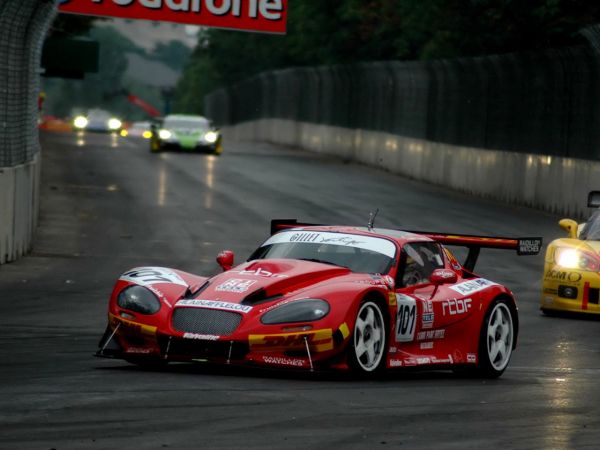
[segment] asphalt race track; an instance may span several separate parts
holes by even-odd
[[[521,324],[520,343],[504,376],[494,381],[465,378],[448,372],[395,374],[376,380],[362,380],[339,374],[301,374],[173,364],[163,371],[147,371],[120,361],[92,357],[106,323],[106,302],[114,281],[124,270],[140,265],[170,266],[209,275],[218,271],[214,258],[221,249],[232,249],[240,262],[268,235],[270,218],[297,218],[313,222],[366,225],[371,209],[380,208],[377,226],[501,235],[543,236],[546,242],[561,235],[556,216],[453,193],[355,164],[267,144],[226,143],[222,157],[179,153],[149,154],[148,143],[103,135],[43,134],[42,207],[38,234],[32,255],[0,268],[0,394],[0,449],[200,448],[205,449],[372,449],[376,448],[433,449],[587,449],[600,448],[600,321],[541,317],[537,305],[544,257],[518,257],[511,251],[483,251],[478,273],[508,285],[518,296]]]

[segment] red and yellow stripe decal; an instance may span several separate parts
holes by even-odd
[[[259,335],[249,335],[248,340],[252,350],[276,352],[297,349],[302,349],[306,348],[306,343],[308,343],[310,350],[316,352],[325,352],[334,348],[333,341],[333,334],[331,329],[324,329],[308,332]]]
[[[109,313],[109,322],[114,330],[119,324],[121,328],[125,330],[137,332],[144,335],[151,336],[156,336],[157,327],[138,323],[130,320],[125,319]]]

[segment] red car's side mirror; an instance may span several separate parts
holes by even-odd
[[[436,286],[447,284],[451,284],[456,283],[458,278],[456,272],[448,269],[437,269],[432,272],[430,278],[430,282]]]
[[[233,267],[234,263],[234,253],[229,250],[225,250],[218,254],[216,260],[219,265],[223,270],[223,271],[227,271],[231,269]]]

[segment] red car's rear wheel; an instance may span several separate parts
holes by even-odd
[[[509,362],[512,352],[515,337],[514,328],[514,323],[511,309],[505,299],[496,299],[491,305],[486,314],[481,330],[479,346],[479,363],[478,370],[481,375],[490,378],[495,378],[500,376],[506,368]]]

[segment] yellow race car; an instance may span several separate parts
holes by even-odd
[[[574,312],[590,314],[600,314],[599,294],[600,290],[600,191],[591,191],[588,197],[588,206],[596,209],[586,223],[579,224],[575,221],[570,219],[561,219],[558,225],[568,233],[568,237],[554,240],[549,245],[546,252],[540,308],[543,313],[548,314],[559,311]]]

